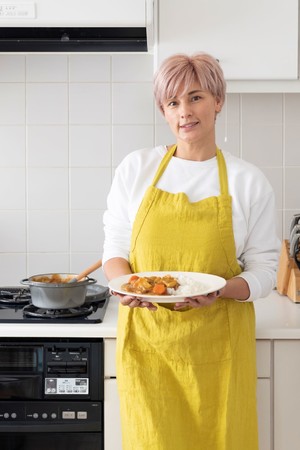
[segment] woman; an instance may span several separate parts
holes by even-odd
[[[211,273],[225,278],[227,282],[223,289],[208,295],[186,298],[184,302],[169,306],[151,303],[128,296],[120,296],[120,301],[117,342],[117,375],[120,398],[123,441],[123,450],[257,450],[255,339],[255,322],[253,300],[268,295],[275,285],[277,263],[280,244],[275,232],[274,199],[272,188],[260,170],[248,163],[219,150],[215,141],[215,120],[225,101],[225,83],[222,71],[217,61],[208,54],[197,54],[191,57],[184,55],[175,55],[164,61],[154,78],[154,90],[156,102],[175,136],[176,144],[140,150],[129,154],[117,168],[108,201],[108,208],[104,215],[105,239],[103,259],[105,275],[109,279],[134,272],[153,271],[187,271]]]

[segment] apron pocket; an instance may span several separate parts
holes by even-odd
[[[128,329],[127,349],[132,351],[155,355],[159,359],[164,359],[167,361],[181,362],[185,364],[200,366],[204,364],[225,361],[231,359],[231,353],[230,330],[228,312],[226,301],[220,299],[212,305],[198,309],[190,309],[186,311],[172,311],[162,307],[153,312],[146,310],[136,310],[131,325]]]

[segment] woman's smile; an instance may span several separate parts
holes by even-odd
[[[192,128],[193,128],[199,124],[199,122],[197,121],[193,122],[190,122],[185,124],[181,124],[180,127],[181,129],[188,130]]]

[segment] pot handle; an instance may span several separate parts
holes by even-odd
[[[20,283],[25,285],[29,285],[30,283],[28,278],[24,278],[26,279],[22,279],[20,282]]]

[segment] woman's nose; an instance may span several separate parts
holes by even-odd
[[[182,104],[180,110],[180,115],[182,118],[189,117],[192,115],[190,106],[187,104]]]

